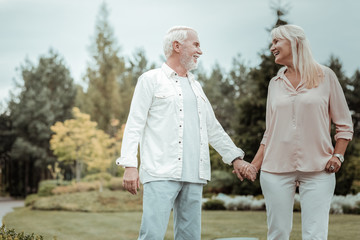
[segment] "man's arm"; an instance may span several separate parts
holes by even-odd
[[[152,103],[153,91],[154,87],[152,81],[148,79],[142,75],[139,79],[135,89],[131,104],[129,115],[126,123],[121,149],[121,157],[116,160],[116,163],[121,166],[125,167],[125,170],[123,178],[123,185],[126,190],[133,194],[136,194],[139,187],[139,176],[137,168],[138,166],[137,154],[138,152],[138,145],[145,127],[149,110]]]

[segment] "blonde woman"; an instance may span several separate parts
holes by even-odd
[[[289,239],[292,227],[293,206],[296,185],[298,182],[301,205],[302,233],[302,239],[327,239],[330,203],[335,189],[335,173],[339,171],[343,161],[348,142],[352,139],[353,131],[352,119],[341,87],[336,76],[332,70],[319,64],[313,59],[309,45],[302,28],[294,25],[284,25],[271,30],[272,44],[270,50],[274,54],[276,63],[284,66],[270,82],[268,90],[266,116],[266,130],[257,153],[251,163],[261,170],[260,181],[266,204],[268,229],[268,239],[285,240]],[[332,144],[330,132],[331,121],[336,125],[335,148]]]

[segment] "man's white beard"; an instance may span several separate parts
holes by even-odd
[[[188,71],[190,71],[196,69],[198,64],[196,64],[198,63],[193,61],[193,56],[191,55],[187,56],[189,55],[181,55],[180,60],[180,62],[184,68]]]

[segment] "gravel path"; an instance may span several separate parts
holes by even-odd
[[[12,212],[14,207],[23,207],[24,205],[24,200],[17,200],[10,198],[0,198],[0,221],[1,219],[0,225],[2,225],[3,218],[7,213]]]

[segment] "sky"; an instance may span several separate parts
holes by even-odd
[[[162,47],[162,39],[169,28],[176,25],[190,26],[198,31],[203,53],[199,61],[205,70],[210,70],[217,62],[225,71],[230,69],[234,57],[240,54],[243,61],[247,66],[254,67],[260,63],[259,53],[266,51],[271,40],[268,31],[274,24],[276,20],[275,12],[271,8],[279,3],[279,0],[184,0],[180,1],[168,0],[105,0],[110,11],[109,21],[113,29],[117,43],[121,48],[120,55],[130,58],[136,49],[143,49],[148,60],[160,66],[163,54]],[[14,89],[14,79],[21,82],[19,67],[28,59],[36,64],[40,56],[46,54],[51,47],[62,56],[75,82],[82,85],[87,64],[91,59],[89,48],[94,39],[96,18],[103,0],[0,0],[0,100],[4,105],[9,96],[9,91]],[[307,35],[315,58],[319,63],[326,64],[332,54],[342,61],[345,74],[350,78],[356,69],[360,69],[360,29],[360,0],[280,0],[281,5],[290,7],[285,19],[290,23],[301,26]]]

